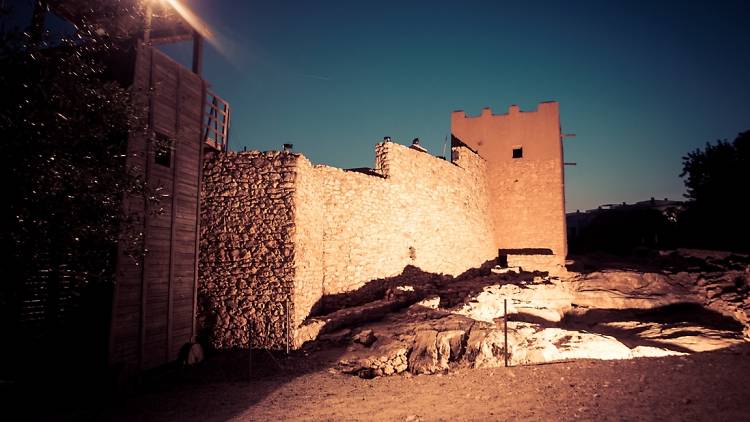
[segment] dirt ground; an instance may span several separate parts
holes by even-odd
[[[281,361],[287,370],[260,376],[251,381],[240,380],[240,367],[225,369],[222,377],[238,379],[206,381],[211,373],[216,378],[217,368],[206,368],[183,377],[180,382],[168,381],[135,394],[110,408],[77,415],[87,419],[140,420],[260,421],[283,420],[361,420],[406,421],[425,420],[710,420],[733,421],[747,420],[750,410],[750,343],[733,348],[685,356],[614,361],[578,361],[521,367],[484,369],[458,369],[442,375],[394,376],[368,380],[327,370],[336,354],[329,351],[306,358],[318,362],[314,368],[294,368],[302,359]]]
[[[625,349],[647,345],[672,348],[688,355],[620,360],[580,360],[524,366],[469,369],[478,362],[467,358],[451,360],[449,372],[418,376],[409,360],[410,371],[369,380],[342,372],[359,350],[366,356],[380,356],[379,342],[431,327],[444,319],[470,317],[455,313],[469,303],[471,310],[486,310],[492,314],[477,313],[471,321],[495,321],[499,288],[486,290],[500,281],[489,274],[449,282],[438,296],[446,308],[435,309],[416,304],[358,324],[344,337],[321,338],[288,355],[278,352],[274,360],[268,352],[256,350],[249,366],[248,350],[213,352],[203,363],[183,369],[176,364],[147,372],[118,392],[105,372],[99,378],[76,373],[73,366],[64,377],[47,374],[25,377],[23,384],[0,383],[0,407],[5,412],[0,420],[229,421],[306,421],[373,420],[377,421],[614,420],[750,421],[750,342],[739,331],[747,327],[750,262],[740,269],[719,267],[708,272],[682,273],[666,272],[690,293],[675,296],[676,303],[662,303],[676,287],[661,278],[630,269],[587,277],[584,292],[598,292],[592,303],[607,303],[607,309],[588,308],[586,313],[565,314],[564,327],[613,336]],[[531,285],[522,283],[537,310],[548,284]],[[355,339],[366,329],[378,341],[370,345]],[[635,309],[612,300],[621,297],[640,299]],[[720,348],[687,347],[719,342]],[[719,327],[733,337],[731,343],[718,332]],[[679,338],[704,342],[673,344]],[[607,332],[601,333],[601,323],[609,323]],[[523,305],[523,291],[514,296]],[[741,322],[730,318],[728,314],[743,317]],[[734,327],[724,327],[728,318]],[[502,356],[492,347],[492,356]]]

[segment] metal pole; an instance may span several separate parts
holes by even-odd
[[[248,320],[248,339],[249,353],[248,358],[249,356],[248,365],[248,379],[252,379],[252,363],[253,355],[252,357],[253,351],[253,320]]]
[[[507,322],[508,318],[507,313],[507,299],[504,299],[504,359],[505,367],[508,367],[508,351],[507,330]]]
[[[286,331],[286,353],[288,356],[290,349],[290,329],[289,325],[290,321],[289,310],[289,301],[290,300],[286,299],[285,304],[285,309],[286,321],[285,325]]]

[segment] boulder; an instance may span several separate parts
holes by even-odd
[[[352,341],[363,345],[368,347],[372,345],[377,339],[373,331],[368,329],[369,330],[363,330],[358,333],[352,337]]]
[[[463,341],[465,337],[465,331],[461,330],[451,330],[438,333],[436,340],[436,345],[438,356],[438,363],[441,369],[449,369],[449,362],[454,362],[459,360],[463,351]]]
[[[494,329],[472,329],[469,335],[466,347],[465,359],[473,368],[490,368],[504,366],[504,358],[505,348],[503,331]]]
[[[411,372],[415,374],[430,374],[439,371],[441,367],[438,361],[437,340],[438,331],[434,330],[424,330],[416,332],[414,343],[409,359],[408,365]]]

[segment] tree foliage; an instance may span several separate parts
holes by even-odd
[[[0,305],[6,337],[61,338],[71,333],[62,329],[73,327],[84,337],[93,323],[106,327],[118,245],[126,244],[134,257],[139,253],[142,234],[129,216],[123,213],[122,200],[125,195],[139,195],[150,201],[157,201],[157,196],[141,178],[131,175],[126,167],[127,141],[133,131],[144,130],[144,121],[133,107],[128,90],[110,77],[106,59],[121,53],[132,45],[110,38],[100,30],[79,26],[71,37],[46,34],[42,43],[33,42],[28,34],[16,30],[0,32],[0,132],[3,138],[0,146],[6,215],[4,228],[0,240],[5,251],[4,280],[0,287]],[[34,326],[21,326],[33,306],[39,317]],[[98,308],[95,321],[85,309],[87,302]],[[96,298],[85,298],[96,291]]]
[[[750,130],[739,134],[733,142],[718,140],[715,144],[707,143],[704,149],[696,149],[683,157],[683,170],[680,175],[684,180],[687,191],[685,195],[690,201],[688,210],[684,216],[684,230],[689,234],[688,238],[694,246],[740,250],[750,250],[749,227],[747,211],[743,205],[750,191]]]

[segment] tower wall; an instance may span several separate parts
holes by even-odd
[[[509,264],[524,264],[529,267],[564,264],[567,247],[565,222],[563,154],[560,132],[559,104],[555,102],[540,103],[536,111],[524,112],[514,105],[510,107],[507,114],[494,115],[489,108],[483,109],[480,116],[470,117],[460,110],[451,114],[451,131],[454,144],[464,144],[475,151],[487,161],[488,176],[487,180],[490,204],[490,213],[495,229],[494,237],[497,248],[509,255]]]

